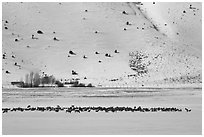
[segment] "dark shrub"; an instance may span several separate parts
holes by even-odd
[[[90,83],[86,86],[89,87],[95,87]]]
[[[57,80],[55,83],[55,85],[56,83],[58,87],[64,87],[64,84]]]

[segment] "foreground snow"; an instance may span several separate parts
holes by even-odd
[[[13,112],[2,114],[2,128],[3,134],[119,134],[117,135],[124,134],[201,134],[202,122],[201,89],[150,89],[146,90],[130,89],[117,89],[75,88],[71,89],[61,88],[57,89],[31,89],[19,90],[3,89],[3,107],[25,107],[29,104],[32,106],[70,106],[73,104],[77,106],[137,106],[141,105],[143,107],[175,107],[184,109],[186,107],[192,109],[191,113],[184,111],[180,112],[148,112],[144,113],[140,112],[119,112],[115,113],[95,112],[73,113],[57,112]]]

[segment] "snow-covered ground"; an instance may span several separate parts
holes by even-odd
[[[133,2],[114,2],[68,3],[64,2],[60,3],[56,2],[49,3],[41,2],[37,3],[23,2],[2,2],[2,52],[3,56],[2,63],[2,101],[3,107],[27,107],[27,105],[36,106],[69,106],[73,105],[80,106],[122,106],[165,107],[179,107],[185,111],[180,112],[133,112],[120,112],[114,113],[96,112],[73,113],[57,112],[11,112],[2,114],[2,126],[3,134],[201,134],[202,122],[201,112],[202,90],[202,17],[202,3],[187,2],[177,3],[167,3],[151,2],[147,3]],[[64,81],[68,79],[77,78],[83,83],[87,84],[89,83],[102,88],[35,88],[27,89],[13,88],[11,81],[25,81],[25,75],[32,71],[42,74],[54,75],[56,79]],[[192,112],[186,112],[185,107],[192,109]],[[72,70],[76,71],[79,75],[73,75]],[[73,52],[77,55],[71,55],[69,51]],[[105,54],[110,54],[109,58]]]
[[[35,107],[40,106],[57,106],[57,105],[70,107],[71,105],[80,106],[125,106],[160,107],[175,107],[180,108],[184,111],[180,112],[119,112],[115,113],[95,112],[72,113],[60,112],[11,112],[2,114],[2,128],[3,134],[119,134],[117,135],[124,134],[201,134],[202,122],[202,108],[201,89],[131,89],[85,88],[60,88],[56,89],[22,89],[24,90],[16,89],[3,89],[3,107],[26,107],[30,105]],[[191,112],[186,112],[184,107],[191,109]]]
[[[81,82],[86,83],[91,83],[96,86],[99,85],[112,87],[119,86],[123,87],[142,86],[160,86],[164,84],[174,87],[171,83],[200,85],[202,80],[202,66],[201,59],[202,55],[201,51],[202,47],[202,22],[201,3],[143,3],[123,3],[119,2],[107,3],[102,3],[98,2],[92,3],[32,3],[10,3],[4,2],[2,5],[2,52],[5,56],[2,62],[2,82],[4,87],[8,86],[13,81],[25,80],[25,75],[31,71],[38,71],[41,75],[43,72],[49,75],[53,75],[58,79],[73,79],[72,70],[76,71]],[[142,67],[138,68],[130,67],[130,62],[140,58]],[[70,50],[77,54],[75,55],[68,54]],[[136,58],[136,53],[140,53],[140,57]],[[44,34],[37,34],[38,29]],[[105,57],[106,53],[111,55],[111,57]],[[137,74],[144,70],[144,74]],[[54,37],[60,41],[53,40]],[[32,39],[33,34],[36,39]],[[113,79],[118,79],[115,81],[110,81]],[[85,54],[86,59],[82,58]],[[96,50],[99,54],[95,54]]]

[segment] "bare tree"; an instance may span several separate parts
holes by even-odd
[[[44,84],[46,84],[46,82],[45,77],[42,77],[41,79],[41,83],[44,88]]]
[[[30,72],[30,82],[32,88],[33,86],[33,82],[34,76],[34,72]]]
[[[40,84],[40,76],[38,72],[36,73],[35,74],[33,80],[34,87],[38,87]]]
[[[49,81],[51,85],[52,86],[55,82],[55,78],[52,74],[49,78],[50,80]]]
[[[25,77],[25,86],[29,86],[29,74],[26,74]]]
[[[43,86],[43,88],[45,84],[50,84],[52,87],[56,82],[56,80],[54,76],[53,75],[49,76],[46,74],[44,76],[40,76],[40,75],[37,71],[35,74],[32,70],[30,73],[25,75],[25,83],[24,87],[38,87],[41,83]]]

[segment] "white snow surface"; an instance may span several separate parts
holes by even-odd
[[[9,85],[11,81],[25,80],[25,74],[34,71],[44,72],[49,75],[53,75],[58,79],[69,79],[73,77],[70,71],[75,70],[79,74],[78,76],[83,83],[92,83],[93,85],[130,87],[135,86],[151,86],[156,87],[164,85],[170,86],[181,85],[201,86],[202,79],[201,76],[202,70],[201,56],[202,42],[201,3],[151,3],[143,3],[143,5],[135,3],[122,3],[118,2],[108,3],[104,2],[86,3],[79,2],[77,3],[65,2],[59,3],[55,2],[51,3],[32,3],[2,2],[2,54],[6,52],[6,59],[2,59],[2,80],[4,88]],[[151,64],[147,67],[148,73],[142,76],[128,77],[128,75],[137,75],[137,73],[129,67],[130,53],[136,51],[141,52],[148,56],[143,62]],[[187,76],[193,78],[195,82],[180,82],[164,81],[164,79],[183,77]],[[73,50],[77,55],[68,57],[68,51]],[[105,57],[106,53],[111,54],[112,58]],[[37,30],[41,30],[44,34],[37,34]],[[39,39],[32,39],[30,35],[34,35]],[[118,81],[110,82],[111,79],[119,79]],[[53,41],[54,36],[60,41]],[[157,27],[158,31],[154,29],[153,24]],[[86,59],[82,58],[85,54],[88,58]],[[113,53],[117,49],[120,53]],[[15,61],[20,67],[14,65]],[[127,20],[131,25],[126,25]],[[127,15],[121,12],[126,11]],[[96,55],[96,51],[101,53]],[[11,58],[13,54],[16,58]],[[7,70],[11,74],[6,74]],[[82,79],[87,76],[86,80]],[[191,4],[193,8],[189,8]],[[14,39],[18,39],[17,43]]]
[[[65,111],[55,112],[51,112],[47,111],[43,112],[24,112],[10,112],[2,114],[2,131],[3,135],[62,135],[105,135],[180,135],[202,135],[202,89],[146,89],[122,88],[118,89],[102,88],[46,88],[44,89],[4,89],[2,94],[3,98],[3,108],[7,107],[11,108],[16,107],[21,107],[26,108],[29,104],[33,107],[41,106],[45,107],[50,106],[55,107],[59,105],[62,107],[70,107],[73,105],[82,107],[95,106],[114,107],[118,106],[123,107],[131,107],[138,106],[150,108],[153,107],[174,107],[184,110],[181,112],[117,112],[92,112],[70,113],[66,113]],[[191,112],[186,112],[184,108],[191,109]]]

